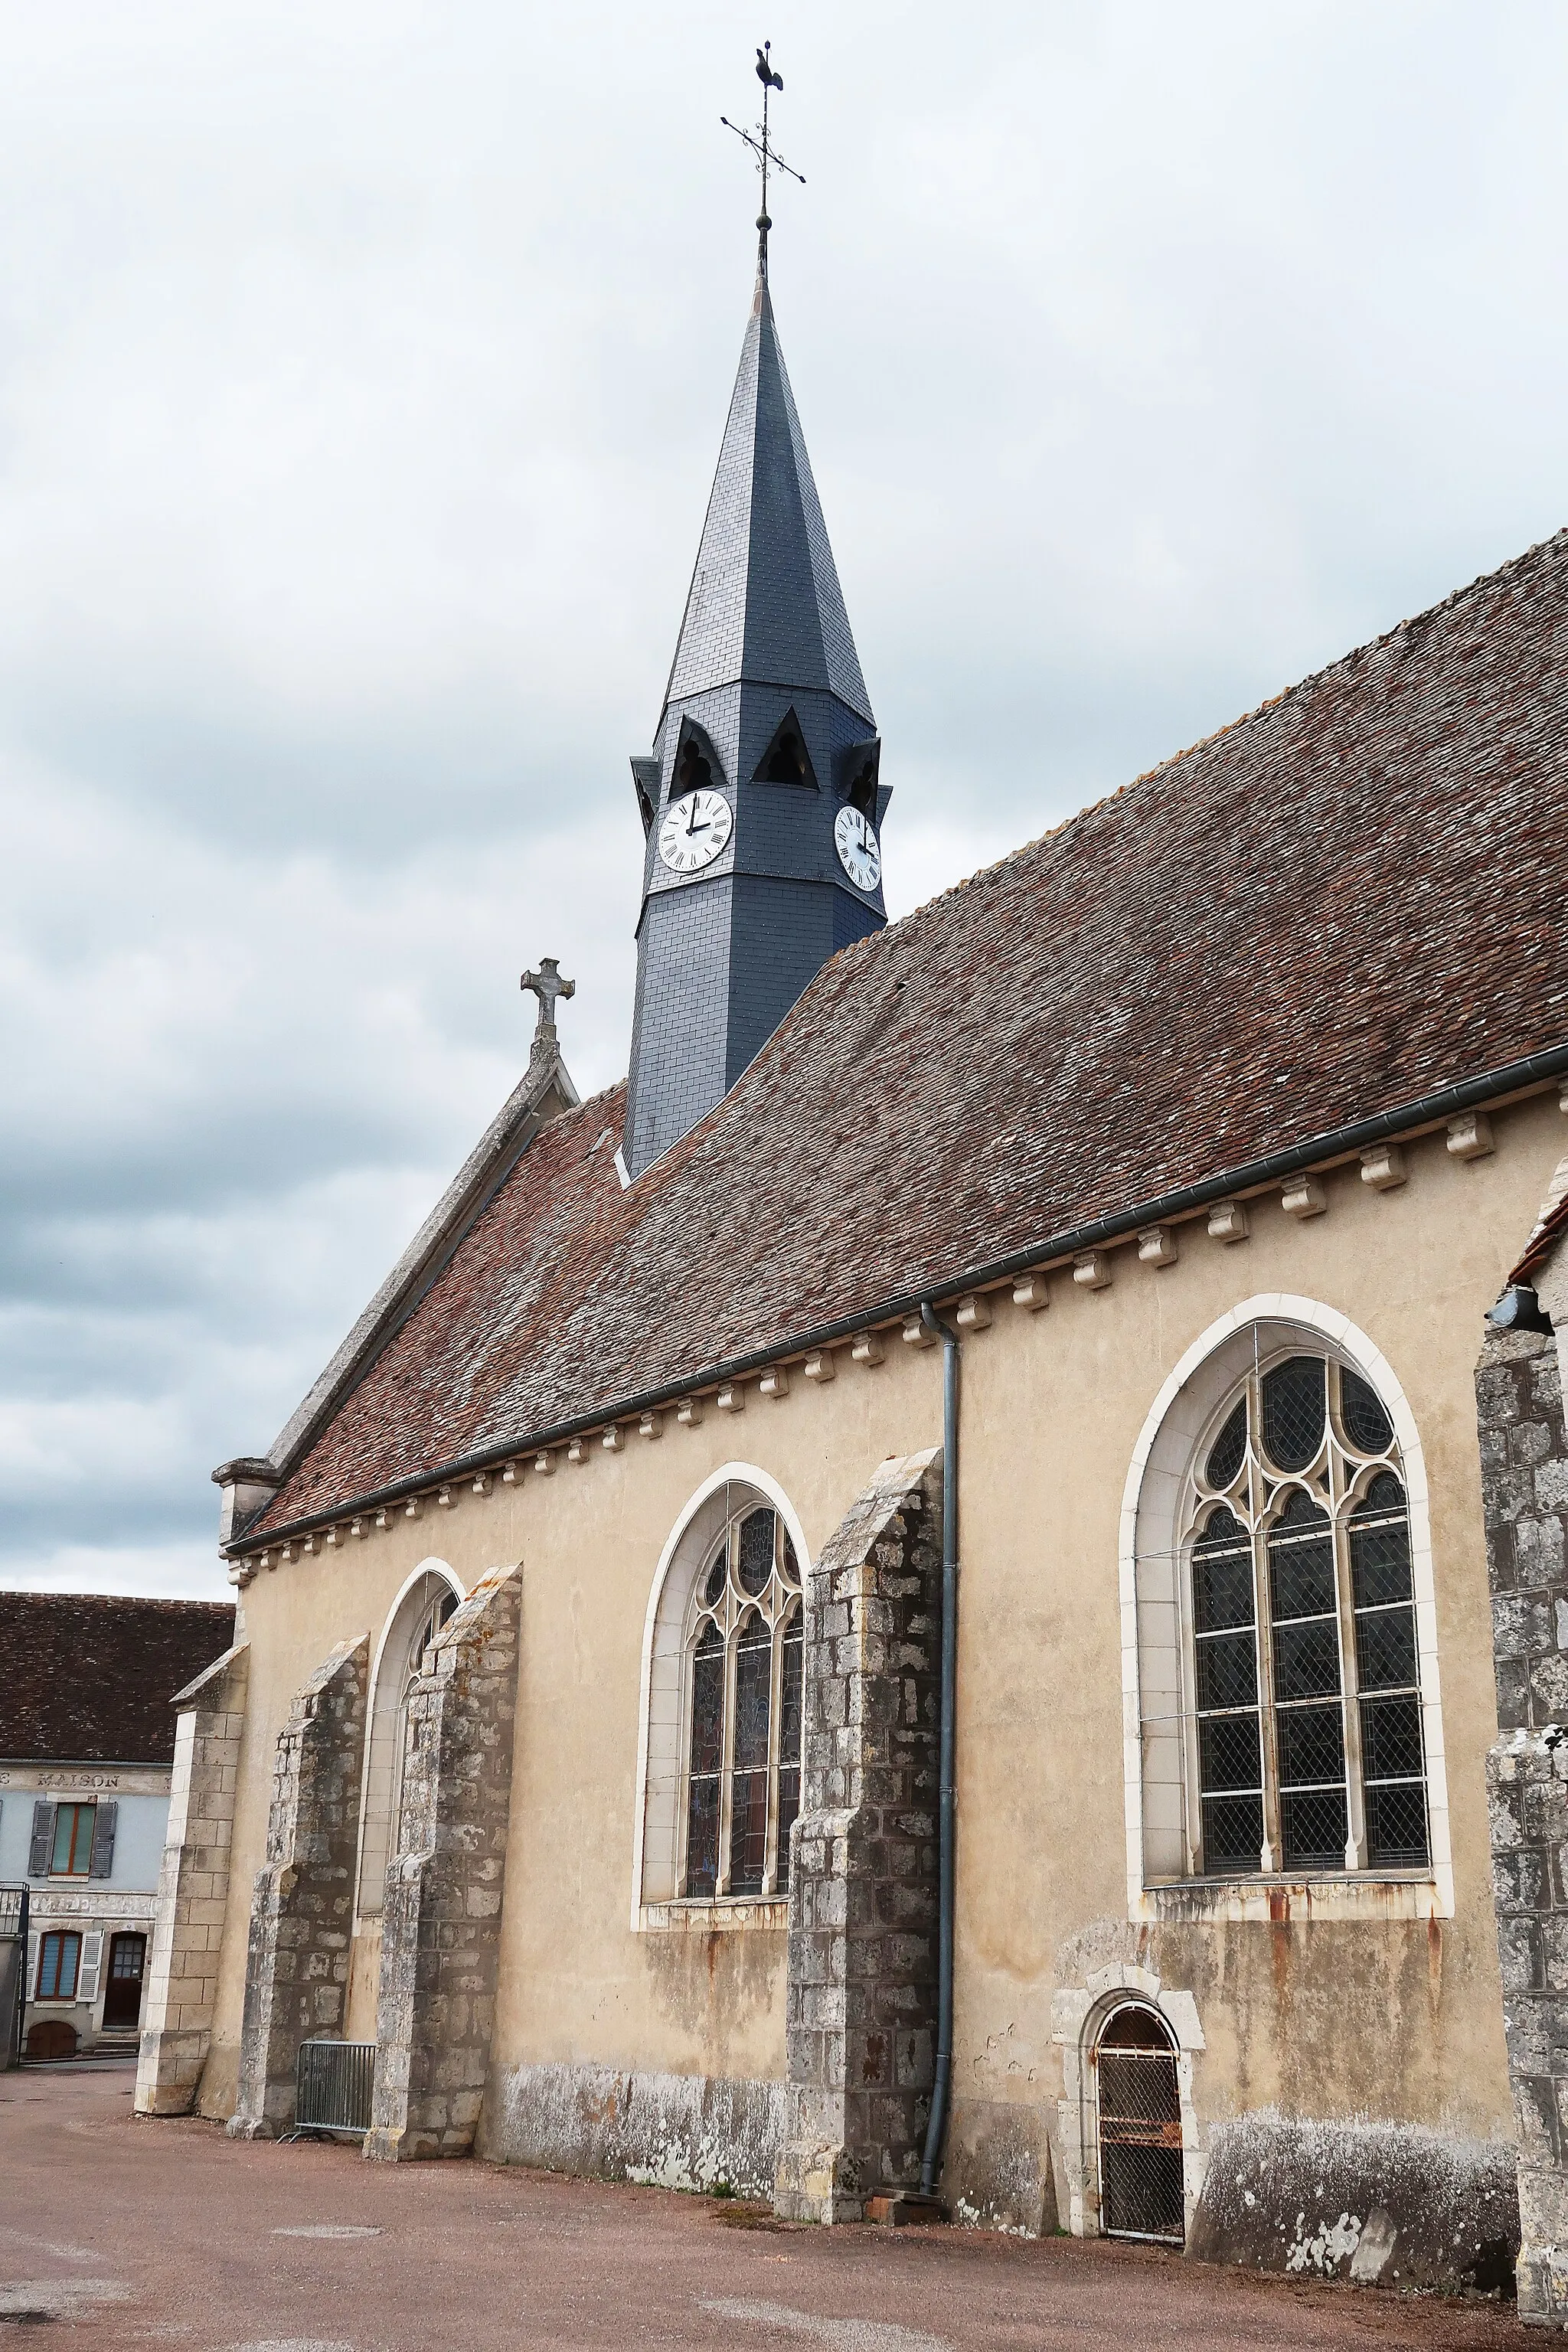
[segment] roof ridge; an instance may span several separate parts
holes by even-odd
[[[1352,667],[1404,635],[1423,627],[1483,589],[1509,581],[1548,551],[1568,539],[1566,524],[1489,572],[1478,574],[1470,582],[1277,692],[1114,788],[1091,800],[998,858],[948,885],[876,932],[850,943],[829,961],[871,947],[876,940],[890,938],[912,921],[972,887],[999,874],[1038,851],[1046,843],[1206,751],[1336,675],[1348,673]]]

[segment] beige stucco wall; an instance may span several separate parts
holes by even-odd
[[[1136,1960],[1194,1996],[1206,2048],[1194,2065],[1194,2099],[1206,2120],[1272,2102],[1306,2116],[1372,2114],[1481,2137],[1510,2130],[1486,1837],[1482,1759],[1495,1730],[1471,1376],[1480,1325],[1564,1146],[1555,1091],[1495,1113],[1496,1153],[1465,1165],[1447,1155],[1442,1130],[1408,1147],[1409,1182],[1383,1195],[1361,1183],[1357,1163],[1325,1175],[1329,1213],[1301,1223],[1268,1193],[1251,1201],[1251,1238],[1227,1247],[1183,1224],[1179,1263],[1157,1270],[1119,1247],[1110,1287],[1089,1293],[1055,1276],[1049,1309],[1034,1315],[994,1294],[995,1320],[964,1346],[955,2127],[977,2143],[996,2110],[1029,2106],[1053,2129],[1062,2054],[1051,2042],[1053,1994],[1112,1960]],[[1118,1526],[1129,1461],[1155,1395],[1189,1344],[1239,1300],[1275,1290],[1310,1297],[1349,1316],[1386,1356],[1416,1415],[1429,1482],[1456,1898],[1451,1920],[1131,1927],[1126,1892]],[[634,1930],[631,1920],[640,1668],[650,1585],[668,1534],[703,1479],[730,1462],[759,1465],[786,1491],[815,1553],[880,1459],[940,1441],[941,1354],[908,1349],[890,1332],[880,1368],[856,1367],[843,1349],[831,1385],[795,1381],[780,1402],[748,1389],[745,1411],[642,1439],[490,1493],[258,1576],[243,1596],[253,1666],[234,1888],[206,2109],[231,2104],[250,1884],[264,1845],[270,1749],[296,1687],[335,1640],[380,1628],[406,1579],[428,1558],[447,1561],[466,1588],[489,1566],[521,1559],[524,1572],[521,1682],[496,2057],[505,2066],[541,2061],[773,2079],[783,2074],[784,1933]],[[370,2032],[374,1952],[361,1951],[350,2031]]]

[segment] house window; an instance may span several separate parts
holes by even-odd
[[[79,1932],[49,1931],[40,1938],[36,1996],[38,2000],[71,2001],[76,1998],[82,1940]]]
[[[694,1582],[686,1644],[686,1756],[682,1893],[687,1898],[759,1897],[784,1892],[788,1887],[790,1831],[799,1809],[804,1649],[799,1570],[792,1544],[774,1509],[761,1505],[727,1517]]]
[[[1292,1353],[1248,1371],[1210,1419],[1189,1469],[1180,1529],[1187,1606],[1188,1767],[1197,1802],[1188,1832],[1197,1868],[1203,1874],[1427,1868],[1429,1842],[1409,1517],[1404,1473],[1393,1423],[1374,1388],[1350,1367],[1316,1351]]]
[[[67,1804],[57,1807],[49,1868],[51,1876],[86,1876],[89,1874],[94,1826],[97,1810],[96,1803]]]

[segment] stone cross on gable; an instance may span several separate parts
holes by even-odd
[[[554,1012],[557,999],[574,997],[575,990],[575,982],[561,978],[557,958],[542,957],[538,971],[527,971],[521,977],[521,989],[534,993],[539,1001],[539,1012],[533,1043],[535,1051],[553,1046],[556,1041]]]

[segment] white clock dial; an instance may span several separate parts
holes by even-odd
[[[732,814],[728,801],[721,794],[710,789],[700,789],[671,803],[665,815],[658,835],[658,855],[665,865],[677,873],[691,873],[701,870],[718,858],[729,842],[732,827]]]
[[[874,891],[879,883],[881,866],[879,846],[875,828],[858,808],[847,804],[839,810],[835,825],[835,840],[839,860],[847,875],[858,889],[868,893]]]

